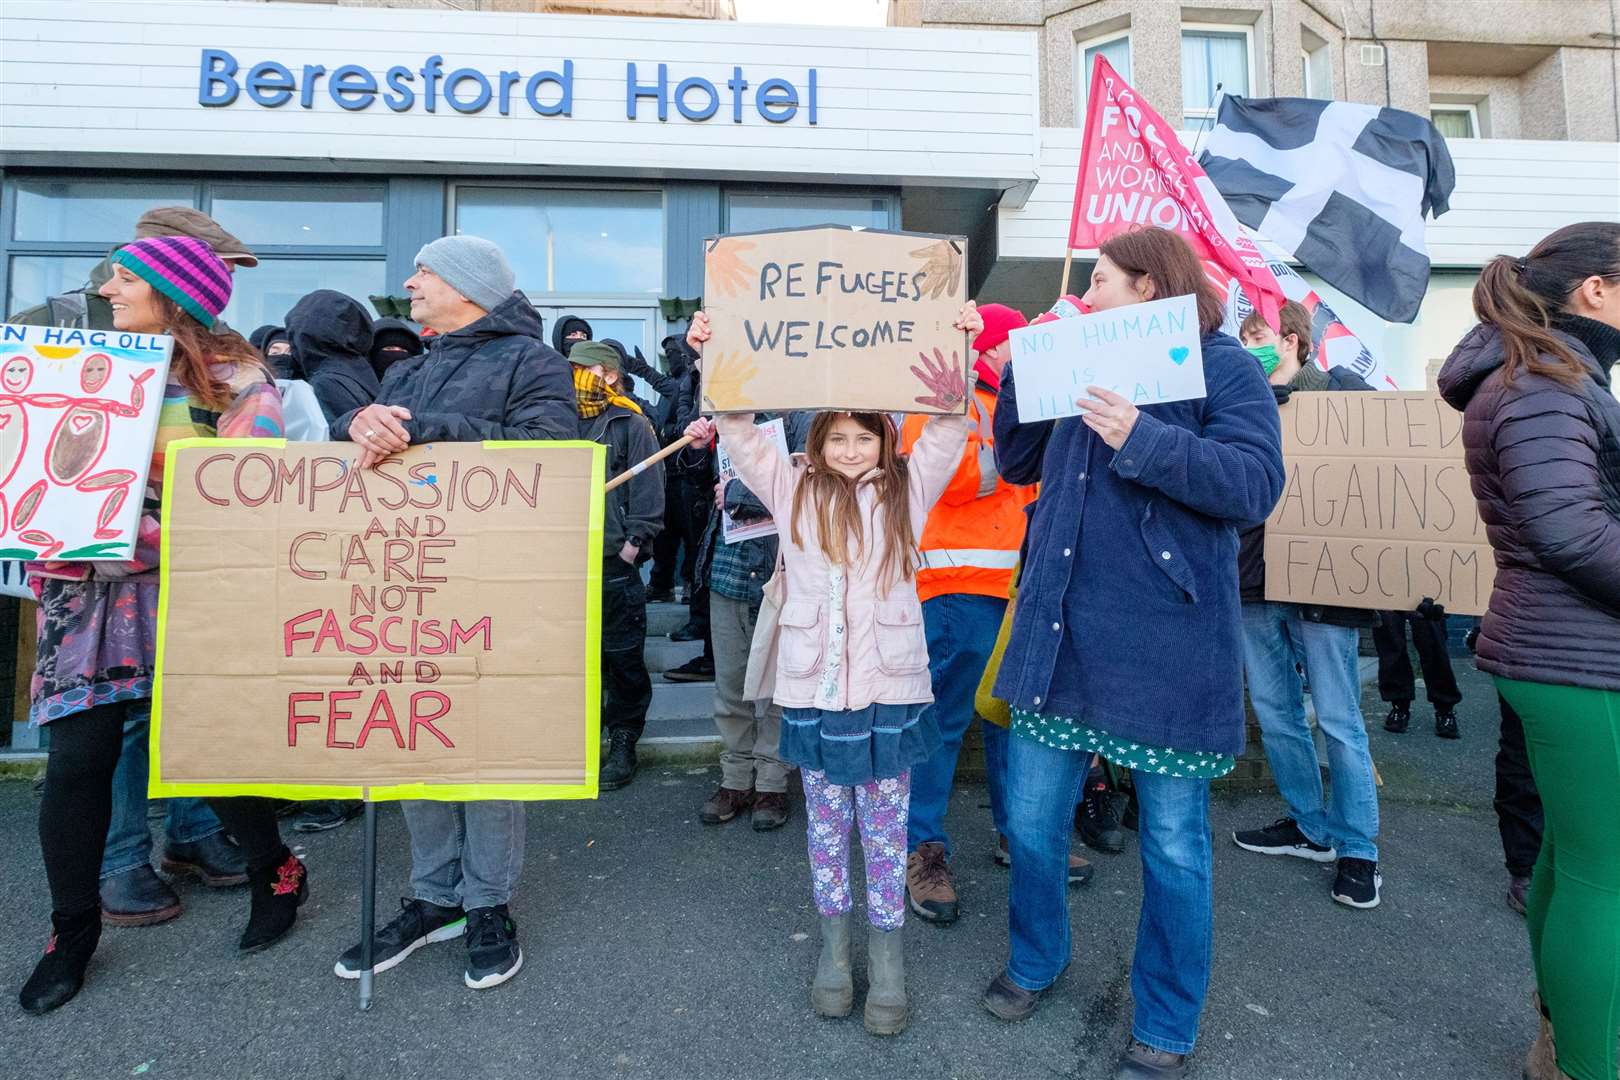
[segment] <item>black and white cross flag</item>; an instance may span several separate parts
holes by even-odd
[[[1249,99],[1229,96],[1222,99],[1216,123],[1199,161],[1239,221],[1280,247],[1332,285],[1386,319],[1410,323],[1416,316],[1427,288],[1430,266],[1424,239],[1424,214],[1444,214],[1456,181],[1446,141],[1429,120],[1409,112],[1363,104],[1295,98]]]

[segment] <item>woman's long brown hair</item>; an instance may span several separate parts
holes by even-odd
[[[154,289],[153,299],[168,334],[175,339],[171,361],[171,377],[210,409],[225,410],[234,400],[235,392],[229,384],[218,378],[212,367],[217,364],[232,364],[250,366],[261,371],[267,379],[273,378],[258,351],[235,331],[216,332],[205,327],[166,296]]]
[[[1499,254],[1486,265],[1473,291],[1473,305],[1477,318],[1498,328],[1505,350],[1502,381],[1511,386],[1519,375],[1526,373],[1544,376],[1572,386],[1586,378],[1585,367],[1551,326],[1554,316],[1565,309],[1571,294],[1591,276],[1620,281],[1620,222],[1585,222],[1564,227],[1542,239],[1522,260]]]
[[[916,545],[910,514],[907,459],[899,453],[898,435],[886,415],[872,412],[821,412],[813,419],[806,446],[809,468],[794,495],[789,536],[795,545],[802,545],[800,524],[808,502],[814,509],[821,551],[832,565],[843,565],[865,557],[867,543],[858,500],[858,483],[830,467],[825,456],[825,441],[838,418],[846,416],[879,438],[878,476],[872,481],[877,489],[878,505],[882,512],[884,553],[879,566],[879,581],[885,585],[911,579]]]

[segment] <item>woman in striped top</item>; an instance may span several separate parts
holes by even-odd
[[[182,437],[278,437],[282,435],[281,401],[255,350],[234,331],[213,332],[214,321],[231,296],[231,272],[203,242],[186,236],[137,240],[113,255],[114,276],[99,290],[111,303],[117,330],[173,336],[174,346],[134,558],[126,562],[49,562],[30,565],[31,584],[40,602],[38,660],[32,683],[31,722],[51,725],[51,745],[40,815],[40,841],[51,894],[53,932],[43,955],[19,997],[28,1012],[47,1013],[77,994],[101,932],[98,878],[111,811],[112,785],[127,711],[152,696],[155,666],[161,491],[166,447]],[[239,946],[246,951],[262,950],[289,931],[307,891],[304,865],[282,844],[270,800],[255,798],[211,799],[212,808],[241,846],[249,868],[252,911]]]

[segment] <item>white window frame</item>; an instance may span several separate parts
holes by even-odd
[[[1325,44],[1311,50],[1302,44],[1301,50],[1303,78],[1302,84],[1305,97],[1320,100],[1335,101],[1335,91],[1332,53],[1329,45]],[[1324,57],[1328,85],[1324,87],[1314,87],[1312,80],[1312,67],[1314,59],[1318,54]],[[1325,97],[1318,97],[1318,91],[1325,91]]]
[[[1460,102],[1436,102],[1431,100],[1429,109],[1432,121],[1433,114],[1438,112],[1453,113],[1465,113],[1469,118],[1470,129],[1472,133],[1470,137],[1476,139],[1483,137],[1481,129],[1478,107],[1476,103]]]
[[[1244,38],[1248,88],[1246,92],[1249,96],[1255,96],[1258,90],[1254,42],[1254,28],[1252,24],[1183,22],[1180,28],[1179,45],[1186,34],[1219,34],[1231,36],[1241,34]],[[1183,116],[1189,120],[1213,119],[1220,104],[1217,99],[1213,108],[1200,107],[1195,109],[1183,108]],[[1180,62],[1180,54],[1178,49],[1178,67]]]
[[[1086,52],[1090,49],[1109,44],[1122,39],[1126,42],[1132,73],[1126,76],[1128,80],[1134,77],[1135,64],[1133,47],[1131,43],[1131,27],[1125,27],[1076,42],[1072,63],[1074,74],[1075,126],[1083,128],[1086,121],[1090,75],[1085,69],[1084,61]]]

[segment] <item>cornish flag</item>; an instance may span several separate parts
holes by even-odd
[[[1454,167],[1443,137],[1428,119],[1404,111],[1361,104],[1293,98],[1252,99],[1224,97],[1200,163],[1237,218],[1346,294],[1386,319],[1410,323],[1417,315],[1428,284],[1430,267],[1424,240],[1424,214],[1444,214],[1455,183]]]

